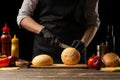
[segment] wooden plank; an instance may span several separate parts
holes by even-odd
[[[56,68],[58,69],[50,68],[51,69],[47,68],[49,69],[35,68],[23,68],[19,70],[12,70],[4,71],[0,71],[0,80],[22,80],[20,79],[25,80],[119,80],[120,78],[120,72],[105,72],[93,69],[78,69],[80,68],[76,69],[74,68],[69,69],[65,68],[66,69],[60,69]]]
[[[89,67],[85,64],[81,64],[71,65],[59,64],[52,64],[54,65],[46,66],[41,66],[37,67],[32,65],[29,67],[34,68],[80,68],[87,69]]]

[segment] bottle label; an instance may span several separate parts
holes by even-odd
[[[10,41],[6,41],[5,43],[5,40],[2,44],[2,55],[7,55],[7,56],[11,55],[11,42]]]

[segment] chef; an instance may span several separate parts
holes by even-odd
[[[59,47],[59,43],[61,42],[75,48],[79,51],[81,55],[81,59],[79,63],[86,63],[87,58],[87,48],[94,37],[99,27],[100,22],[99,18],[98,9],[98,4],[99,0],[23,0],[23,2],[20,9],[19,10],[17,18],[17,23],[21,29],[22,28],[23,28],[33,33],[35,33],[35,36],[33,46],[33,57],[34,57],[40,54],[48,54],[53,57],[55,63],[61,63],[61,53],[63,49],[64,48]]]

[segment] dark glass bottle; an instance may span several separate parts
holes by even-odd
[[[110,26],[107,26],[107,30],[106,41],[106,52],[115,52],[115,41],[114,30],[112,25],[108,25]]]
[[[1,45],[2,51],[1,55],[6,55],[7,56],[11,55],[11,40],[10,29],[6,23],[5,25],[2,29],[1,41]]]

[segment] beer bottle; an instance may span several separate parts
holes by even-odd
[[[114,30],[112,25],[108,25],[107,28],[106,43],[106,52],[115,52],[115,41]]]

